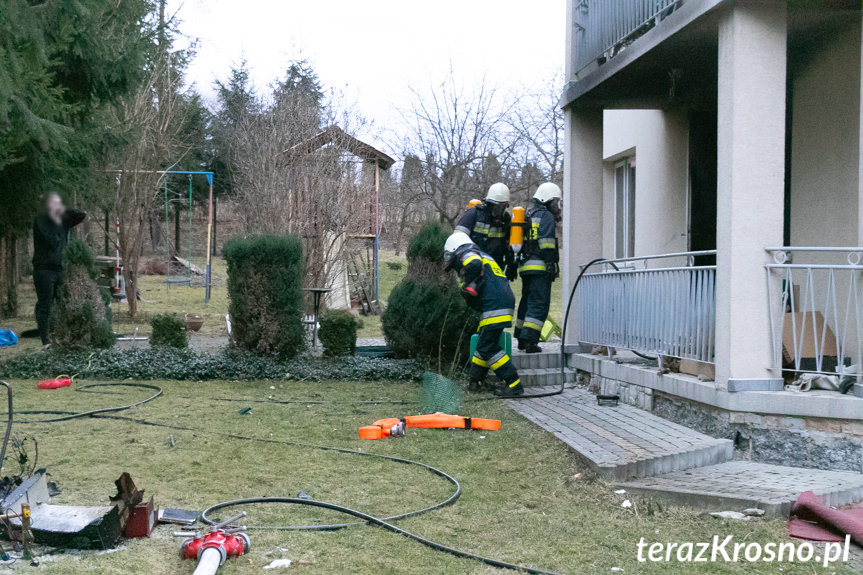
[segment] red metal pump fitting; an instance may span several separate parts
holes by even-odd
[[[175,532],[174,537],[186,537],[181,544],[180,551],[180,557],[185,560],[192,560],[201,561],[203,553],[210,549],[218,551],[220,558],[218,565],[223,565],[226,559],[240,556],[248,553],[250,546],[250,539],[244,532],[246,527],[228,527],[233,521],[245,517],[247,513],[243,512],[211,527],[209,532],[203,535],[199,532]],[[213,564],[212,569],[218,568]]]
[[[181,545],[180,552],[181,559],[198,560],[205,549],[210,548],[216,549],[220,552],[221,558],[220,565],[228,558],[238,557],[249,552],[250,541],[247,535],[242,532],[231,533],[221,529],[209,532],[202,537],[185,539]]]

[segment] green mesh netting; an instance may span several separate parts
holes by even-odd
[[[421,413],[428,414],[438,412],[457,415],[461,405],[461,388],[454,382],[438,374],[426,371],[423,377],[423,383],[420,400],[420,407]]]

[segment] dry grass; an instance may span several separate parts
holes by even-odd
[[[314,384],[267,382],[246,383],[214,382],[205,383],[159,382],[166,395],[128,413],[132,417],[223,433],[336,446],[420,460],[452,474],[463,484],[463,496],[453,507],[399,522],[400,526],[441,543],[493,557],[572,574],[604,574],[619,566],[627,573],[667,573],[668,566],[637,563],[635,546],[641,536],[658,541],[708,541],[715,535],[733,534],[738,541],[786,541],[788,531],[784,521],[722,522],[687,509],[667,508],[649,515],[647,501],[636,499],[636,511],[620,508],[621,499],[607,483],[593,479],[560,442],[535,427],[497,401],[468,404],[463,414],[499,418],[504,422],[499,432],[417,430],[404,439],[370,442],[357,439],[357,426],[411,411],[403,406],[350,404],[357,399],[414,400],[419,388],[406,384]],[[86,419],[53,424],[16,424],[15,431],[30,433],[39,439],[40,462],[64,490],[55,503],[90,505],[105,503],[120,472],[129,470],[138,485],[156,497],[157,505],[197,509],[227,499],[256,496],[295,496],[300,492],[376,514],[394,513],[428,505],[447,497],[449,485],[421,468],[302,447],[240,441],[204,432],[178,431],[109,419]],[[441,553],[373,527],[357,526],[337,532],[252,531],[252,553],[229,563],[219,572],[227,575],[256,574],[274,558],[284,556],[294,561],[287,574],[483,574],[503,572]],[[118,553],[59,554],[43,564],[41,573],[70,575],[123,573],[188,574],[194,566],[180,561],[168,526],[161,526],[151,539],[126,542]],[[114,394],[84,394],[68,388],[50,392],[36,390],[33,382],[15,381],[16,409],[89,409],[130,402],[143,393],[123,389]],[[338,516],[293,507],[248,508],[250,525],[341,520]],[[773,573],[777,566],[717,563],[674,567],[674,573]],[[332,400],[338,403],[283,405],[251,402],[274,395],[277,399]],[[783,574],[833,571],[783,564]],[[31,570],[16,564],[13,573]],[[247,416],[237,411],[252,406]],[[225,403],[214,398],[238,399]]]

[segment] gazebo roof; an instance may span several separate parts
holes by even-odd
[[[345,132],[337,126],[328,127],[321,132],[304,141],[299,143],[284,151],[283,155],[294,156],[306,153],[310,153],[330,143],[366,161],[373,162],[387,171],[395,162],[393,158],[383,152]]]

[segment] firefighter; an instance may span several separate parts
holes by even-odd
[[[490,368],[503,383],[494,392],[503,397],[515,397],[523,394],[523,388],[516,369],[510,357],[499,344],[503,331],[512,325],[515,298],[503,271],[491,256],[481,251],[468,235],[457,230],[445,242],[445,258],[448,268],[457,270],[461,292],[470,306],[481,313],[478,340],[469,371],[469,390],[477,392]]]
[[[527,230],[518,273],[522,279],[522,296],[519,304],[515,332],[515,336],[518,340],[518,349],[531,353],[537,353],[542,351],[538,344],[542,329],[548,315],[552,283],[559,275],[559,256],[556,232],[557,223],[561,220],[562,196],[560,188],[552,183],[545,183],[539,186],[534,196],[534,207],[527,213],[530,226]]]
[[[509,242],[511,216],[508,211],[510,196],[510,189],[504,183],[496,183],[489,187],[485,200],[474,207],[468,209],[461,218],[455,229],[468,235],[480,250],[490,255],[497,262],[500,267],[505,269],[507,280],[514,281],[517,277],[517,266]]]

